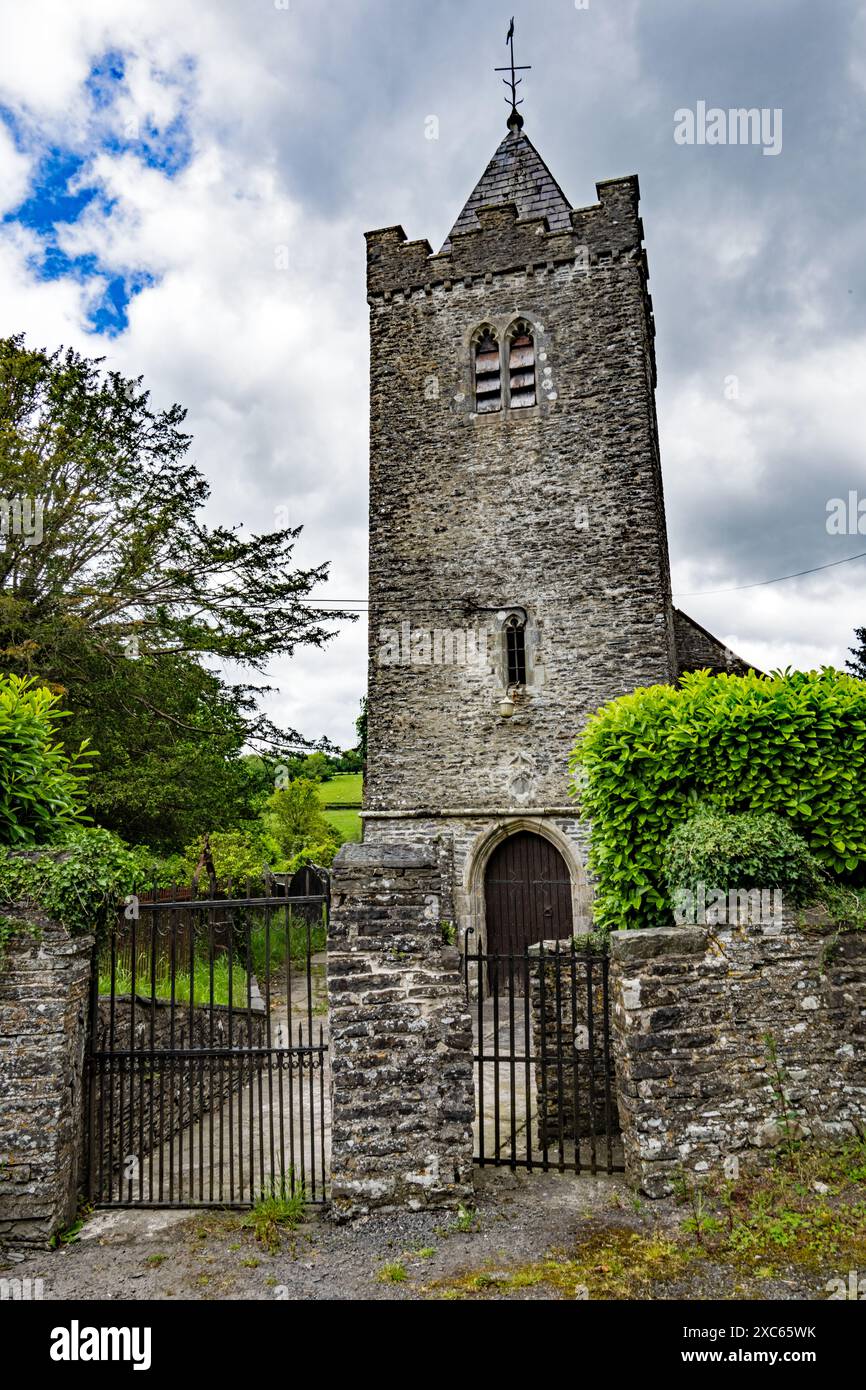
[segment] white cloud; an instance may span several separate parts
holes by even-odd
[[[276,59],[259,32],[255,49],[230,7],[178,4],[172,22],[143,5],[131,4],[120,20],[113,5],[39,6],[16,22],[13,38],[17,61],[0,66],[0,96],[27,114],[33,144],[72,136],[82,149],[88,145],[82,84],[94,59],[111,47],[126,52],[125,82],[116,105],[98,115],[96,133],[122,134],[125,122],[170,124],[187,95],[194,157],[175,178],[143,165],[134,154],[95,153],[78,176],[77,185],[101,190],[77,222],[58,226],[58,244],[71,257],[94,254],[106,277],[143,270],[157,279],[129,305],[129,328],[112,340],[86,332],[87,317],[105,282],[39,281],[26,259],[39,251],[36,237],[9,223],[0,234],[0,330],[26,329],[32,343],[71,343],[92,354],[105,354],[111,367],[143,378],[159,406],[178,400],[188,407],[193,456],[212,484],[210,520],[272,530],[277,507],[288,507],[290,525],[305,524],[297,559],[307,565],[335,559],[334,580],[322,593],[353,596],[365,594],[366,399],[362,241],[354,224],[315,221],[286,195],[277,166],[278,122],[261,120],[256,155],[227,131],[223,105],[232,93],[249,108],[268,98],[269,83],[261,68]],[[355,740],[353,723],[366,681],[363,621],[325,652],[299,651],[291,661],[275,662],[269,675],[283,692],[267,700],[271,714],[314,736],[324,732],[347,745]],[[4,134],[0,150],[0,186],[8,188],[11,207],[25,194],[28,163]],[[189,57],[195,60],[188,82],[167,81]],[[343,267],[354,260],[356,284],[348,304]],[[44,55],[31,65],[43,24],[50,30]]]
[[[0,215],[16,207],[25,198],[29,183],[31,171],[31,163],[27,156],[19,152],[9,131],[4,125],[0,124]]]

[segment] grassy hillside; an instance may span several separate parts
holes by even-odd
[[[319,784],[319,796],[326,811],[326,817],[348,840],[361,841],[361,822],[357,810],[326,810],[333,803],[356,803],[359,808],[362,800],[362,774],[337,774],[328,781]]]

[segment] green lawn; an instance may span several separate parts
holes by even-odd
[[[362,796],[362,774],[337,774],[328,781],[319,784],[319,796],[325,809],[333,803],[356,803],[360,807]],[[326,810],[326,819],[338,829],[346,839],[356,841],[361,840],[361,822],[357,810]]]

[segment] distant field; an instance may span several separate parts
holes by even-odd
[[[362,774],[338,774],[328,781],[319,784],[319,796],[325,809],[333,803],[356,803],[360,807],[362,796]],[[331,823],[349,840],[359,841],[361,837],[361,822],[357,811],[345,809],[326,810],[326,819]]]

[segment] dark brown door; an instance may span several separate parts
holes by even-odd
[[[529,831],[520,831],[510,836],[493,851],[487,866],[485,881],[487,952],[491,955],[514,952],[522,954],[529,945],[544,940],[570,937],[573,933],[571,881],[565,861],[556,848],[545,838]],[[521,969],[514,972],[522,977]]]

